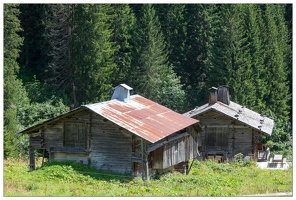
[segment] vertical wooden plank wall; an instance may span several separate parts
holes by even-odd
[[[44,128],[44,144],[43,148],[47,149],[50,153],[50,160],[76,160],[77,162],[81,162],[85,164],[90,164],[98,169],[107,170],[119,173],[131,173],[132,169],[131,155],[132,149],[132,135],[130,132],[123,130],[117,125],[107,120],[101,116],[87,110],[83,110],[79,112],[58,121],[52,124],[48,125]],[[64,147],[64,122],[71,123],[85,123],[88,125],[87,142],[85,153],[81,152],[75,152],[75,147]],[[40,140],[40,135],[35,134],[34,137],[30,137],[30,144],[34,145],[34,149],[37,149],[41,147]],[[55,151],[55,149],[59,149],[59,151]],[[86,152],[90,150],[90,154]]]
[[[234,141],[233,156],[234,156],[239,153],[241,153],[245,156],[252,152],[252,129],[250,128],[236,128],[235,131],[235,137]]]
[[[97,169],[106,170],[118,173],[132,173],[132,164],[131,160],[132,154],[132,134],[129,132],[123,130],[117,125],[113,123],[99,115],[92,113],[91,120],[92,118],[91,129],[91,138],[92,136],[91,145],[91,151],[90,155],[92,167],[94,165]]]
[[[249,127],[227,116],[217,112],[210,111],[208,112],[196,117],[196,119],[200,120],[200,123],[203,128],[205,132],[201,134],[202,146],[202,154],[205,159],[208,152],[222,151],[227,152],[227,158],[230,159],[235,155],[242,152],[245,156],[253,152],[252,141],[252,129]]]
[[[163,148],[163,162],[162,167],[163,169],[168,168],[182,162],[184,162],[194,158],[197,156],[197,150],[198,146],[197,139],[198,138],[196,134],[188,134],[190,135],[175,140],[166,144]]]

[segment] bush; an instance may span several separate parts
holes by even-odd
[[[30,99],[25,87],[21,86],[18,91],[17,117],[17,132],[34,125],[47,120],[53,118],[70,110],[70,108],[63,103],[62,100],[57,98],[53,96],[52,98],[48,99],[43,102],[34,102]],[[15,141],[15,146],[14,150],[16,151],[15,155],[22,155],[20,156],[28,155],[28,150],[29,140],[27,136],[20,135],[16,135],[14,132],[13,134]],[[38,97],[37,93],[36,94]]]
[[[286,156],[287,160],[292,161],[292,148],[293,144],[292,131],[292,126],[291,121],[285,121],[277,117],[272,113],[271,112],[269,117],[273,119],[275,124],[272,135],[263,137],[263,141],[266,145],[266,147],[269,147],[271,151],[271,157],[275,154],[282,154],[285,158]]]

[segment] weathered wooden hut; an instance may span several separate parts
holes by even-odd
[[[165,170],[172,169],[182,166],[189,160],[197,157],[197,133],[201,128],[197,120],[184,116],[139,95],[130,95],[131,88],[125,84],[121,84],[114,89],[114,92],[110,101],[80,106],[80,107],[71,111],[21,131],[20,134],[27,134],[30,139],[30,168],[32,171],[35,167],[34,150],[41,149],[48,152],[49,156],[49,161],[56,160],[72,160],[93,166],[99,169],[125,174],[138,175],[142,174],[144,179],[149,178],[149,173],[156,171],[161,172]]]
[[[227,159],[232,159],[236,154],[241,153],[245,156],[248,156],[258,161],[262,161],[267,159],[268,152],[262,143],[262,136],[265,134],[271,136],[274,124],[274,121],[264,115],[255,112],[245,107],[231,101],[229,97],[229,89],[225,86],[221,86],[217,88],[214,87],[210,88],[209,102],[201,107],[197,107],[183,115],[199,120],[204,132],[199,135],[199,151],[201,155],[201,159],[214,159],[219,161],[223,161]]]

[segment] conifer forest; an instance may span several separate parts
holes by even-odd
[[[133,88],[132,94],[138,94],[180,113],[184,113],[208,102],[209,88],[224,85],[229,86],[230,100],[271,118],[276,122],[272,136],[264,138],[272,151],[280,153],[287,157],[292,156],[292,4],[3,4],[4,41],[3,46],[4,75],[3,90],[4,116],[3,120],[4,148],[4,157],[16,157],[27,154],[28,137],[18,135],[17,132],[48,119],[69,111],[82,105],[110,100],[113,88],[123,82]]]

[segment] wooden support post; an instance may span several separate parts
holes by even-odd
[[[143,144],[144,146],[143,141],[143,140],[141,137],[141,150],[142,164],[142,180],[145,180],[145,169],[144,164],[145,166],[144,162],[145,164],[144,159],[144,149]]]
[[[194,157],[193,159],[188,170],[186,175],[189,174],[190,171],[192,166],[195,159]]]
[[[149,174],[148,157],[148,147],[147,142],[142,139],[141,140],[141,146],[142,162],[142,179],[145,180],[149,180]]]
[[[147,180],[149,180],[149,172],[148,157],[147,149],[146,147],[145,158],[145,169],[146,173],[145,171],[146,179]]]
[[[30,160],[30,171],[36,170],[35,169],[35,155],[34,148],[31,146],[29,146],[29,150]]]
[[[41,166],[45,165],[44,164],[45,151],[45,149],[43,149],[42,164]]]

